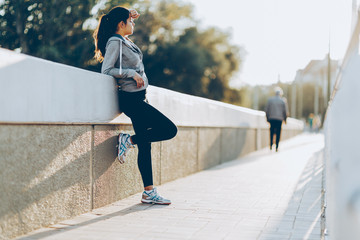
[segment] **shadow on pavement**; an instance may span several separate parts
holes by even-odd
[[[88,217],[92,217],[94,219],[87,220],[79,223],[71,224],[67,222],[72,220],[67,220],[62,223],[57,224],[53,226],[49,230],[45,229],[45,231],[40,232],[25,236],[17,238],[15,240],[27,240],[40,239],[69,231],[92,224],[118,216],[125,216],[125,215],[137,212],[149,210],[153,208],[164,208],[169,206],[167,205],[152,205],[139,203],[134,205],[113,213],[109,214],[102,214],[100,209],[95,209],[93,212],[87,213],[93,215]]]
[[[278,239],[319,239],[323,232],[322,225],[322,216],[323,198],[322,187],[324,169],[323,158],[323,148],[319,151],[315,152],[309,160],[304,170],[301,175],[282,218],[277,220],[270,217],[266,231],[262,233],[262,239],[266,239],[270,236],[276,234],[283,237]]]

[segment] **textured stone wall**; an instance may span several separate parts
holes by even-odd
[[[132,125],[22,125],[2,124],[0,128],[0,203],[0,239],[6,239],[24,234],[35,229],[63,220],[111,203],[141,191],[143,187],[137,164],[137,149],[130,151],[126,160],[126,164],[121,165],[116,159],[117,155],[116,145],[119,132],[133,133]],[[239,157],[256,150],[256,129],[235,128],[183,127],[179,126],[177,136],[171,140],[152,144],[152,149],[154,180],[156,186],[197,172]],[[285,131],[284,136],[294,135],[296,131]],[[268,130],[264,129],[261,135],[268,137]]]
[[[72,126],[50,125],[0,125],[0,227],[0,239],[19,235],[35,229],[43,225],[54,223],[90,210],[91,195],[90,170],[89,160],[91,156],[91,126]]]

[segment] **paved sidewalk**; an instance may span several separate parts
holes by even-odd
[[[17,239],[76,240],[148,240],[152,239],[161,240],[181,239],[204,240],[220,239],[229,240],[280,240],[321,239],[321,228],[322,184],[323,164],[322,151],[324,143],[323,135],[305,133],[292,139],[281,142],[278,154],[265,148],[240,159],[220,165],[216,167],[163,185],[158,188],[159,192],[164,196],[172,200],[173,204],[168,206],[146,205],[140,203],[140,193],[108,206],[46,228],[31,233]]]

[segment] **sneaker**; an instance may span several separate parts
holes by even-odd
[[[135,148],[135,145],[131,143],[130,139],[130,135],[128,134],[120,133],[118,137],[118,146],[117,144],[118,152],[118,159],[121,164],[122,164],[125,162],[125,158],[127,153],[130,149],[131,148]]]
[[[167,205],[171,204],[171,201],[167,199],[166,199],[159,195],[156,188],[152,188],[154,189],[150,191],[145,191],[143,192],[141,202],[144,203],[154,204]]]

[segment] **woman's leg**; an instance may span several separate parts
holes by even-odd
[[[133,143],[138,145],[138,166],[143,182],[145,188],[153,185],[152,163],[151,150],[151,142],[136,142],[132,139]],[[146,134],[148,127],[146,123],[146,121],[141,121],[145,118],[138,114],[134,114],[132,118],[131,118],[133,125],[134,130],[136,135],[141,135],[139,136]]]
[[[151,142],[161,141],[173,138],[176,134],[177,130],[176,126],[166,117],[156,109],[147,103],[143,101],[139,102],[129,114],[131,118],[135,132],[135,134],[131,138],[134,144],[137,144],[139,149],[138,156],[138,166],[143,180],[144,186],[148,190],[152,189],[153,181],[152,169],[151,150]]]
[[[137,144],[142,143],[156,142],[170,139],[174,137],[177,133],[177,128],[174,123],[159,111],[155,108],[146,102],[142,101],[141,103],[137,104],[136,109],[133,113],[132,122],[136,125],[142,125],[146,126],[146,130],[142,131],[131,137],[132,141]]]
[[[152,160],[151,159],[151,142],[161,141],[173,138],[177,132],[177,128],[171,120],[170,120],[160,112],[145,101],[145,94],[139,93],[123,93],[119,95],[119,102],[121,110],[129,117],[130,117],[134,127],[135,135],[131,136],[132,143],[138,145],[138,165],[142,178],[145,190],[153,190]],[[168,200],[161,198],[162,199],[168,201]]]
[[[126,104],[122,104],[122,109],[126,115],[130,117],[132,121],[135,133],[135,135],[131,136],[131,140],[133,143],[138,145],[138,165],[143,181],[144,187],[152,187],[153,183],[151,151],[151,142],[161,141],[173,138],[177,132],[176,126],[166,117],[156,109],[144,101],[140,97],[136,98],[130,97],[126,99],[119,99],[122,103],[126,102]]]
[[[148,128],[146,120],[144,121],[145,118],[142,113],[141,104],[140,104],[145,98],[145,92],[141,93],[142,92],[133,93],[119,92],[119,102],[120,110],[123,112],[131,119],[136,136],[145,134]],[[144,187],[151,186],[153,185],[152,167],[151,152],[151,143],[135,143],[131,138],[132,144],[137,144],[138,148],[138,167],[143,181]]]
[[[121,92],[119,95],[119,104],[121,109],[127,116],[131,118],[133,125],[145,126],[142,128],[146,128],[146,131],[140,131],[139,134],[134,135],[131,139],[133,143],[146,142],[154,142],[166,140],[170,139],[176,136],[177,132],[177,128],[175,124],[158,110],[146,102],[145,101],[145,92],[137,92],[133,93]]]
[[[174,137],[177,132],[176,126],[166,117],[152,106],[145,102],[145,94],[141,93],[136,93],[134,94],[119,94],[119,103],[122,111],[131,118],[135,133],[131,138],[132,143],[138,145],[138,165],[142,178],[144,186],[144,190],[141,202],[145,203],[166,204],[171,204],[171,201],[160,196],[155,188],[153,188],[152,162],[151,157],[151,142],[166,140]]]
[[[144,187],[144,188],[148,187],[153,186],[153,178],[152,167],[151,148],[151,143],[139,143],[141,144],[137,144],[138,148],[138,166],[142,179]]]

